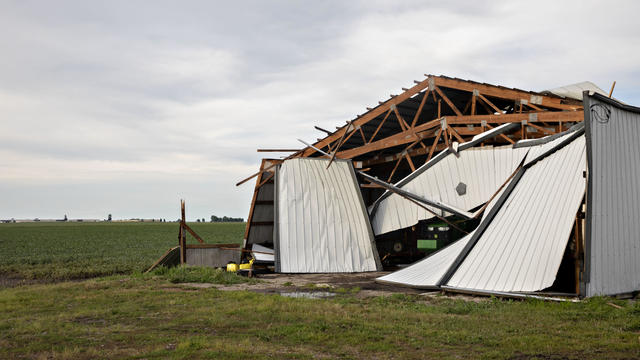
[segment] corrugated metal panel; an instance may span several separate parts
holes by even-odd
[[[273,225],[261,224],[259,225],[253,224],[250,229],[247,241],[247,244],[256,244],[273,243]],[[252,222],[270,222],[274,220],[274,210],[273,205],[269,204],[270,205],[254,204]],[[256,201],[274,201],[274,184],[270,182],[262,185],[258,190]]]
[[[441,250],[405,268],[382,277],[377,278],[376,281],[383,283],[387,283],[427,289],[434,288],[438,288],[438,284],[444,275],[446,271],[450,268],[470,239],[474,234],[474,230],[460,239]],[[486,218],[488,214],[495,205],[497,200],[505,190],[504,187],[488,205],[482,219]]]
[[[454,154],[449,154],[434,164],[426,164],[429,168],[422,171],[408,182],[401,186],[403,190],[462,209],[470,210],[485,203],[510,176],[520,163],[529,149],[524,147],[515,149],[510,146],[496,147],[471,148],[458,153],[459,157]],[[434,215],[401,197],[393,193],[380,201],[372,220],[372,226],[376,235],[415,225],[419,220],[434,218]],[[456,186],[461,182],[466,184],[466,193],[460,196],[456,191]],[[443,214],[435,209],[431,209],[437,213]]]
[[[438,288],[438,283],[446,271],[453,263],[467,243],[473,234],[473,232],[460,239],[439,251],[405,268],[384,276],[377,278],[377,282],[401,285],[425,289]]]
[[[585,160],[585,136],[579,136],[568,145],[558,150],[534,164],[526,170],[505,201],[446,285],[459,288],[499,291],[527,292],[541,290],[553,284],[574,223],[575,217],[585,191],[585,180],[582,174],[586,167]],[[567,140],[568,135],[562,139]]]
[[[327,169],[328,159],[299,158],[285,161],[281,166],[276,177],[276,266],[278,271],[287,273],[354,272],[374,271],[381,268],[369,221],[352,165],[349,161],[337,160]]]
[[[593,83],[589,81],[573,84],[545,91],[559,96],[566,97],[578,100],[583,100],[583,91],[597,92],[603,95],[607,95],[606,92]]]
[[[640,290],[640,119],[640,109],[622,105],[597,95],[585,98],[585,116],[588,144],[589,170],[589,193],[587,197],[586,258],[589,280],[586,285],[586,296],[624,293]]]
[[[230,262],[240,263],[240,249],[234,250],[229,250],[217,248],[186,248],[186,254],[187,264],[194,266],[221,267],[225,267]]]
[[[274,250],[270,248],[263,246],[259,244],[253,244],[251,248],[252,254],[256,261],[261,262],[274,262],[275,258],[274,257]]]

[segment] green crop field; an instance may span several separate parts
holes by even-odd
[[[288,358],[419,359],[428,358],[565,359],[640,358],[640,301],[596,298],[576,303],[556,303],[533,300],[520,301],[480,298],[470,301],[438,296],[395,294],[388,296],[359,296],[361,288],[321,288],[334,293],[334,297],[323,299],[288,298],[275,294],[259,293],[266,280],[244,278],[218,269],[191,267],[160,268],[148,274],[140,273],[177,242],[177,223],[30,223],[26,224],[0,224],[0,278],[15,278],[54,283],[0,286],[0,358],[51,358],[74,359],[115,358],[213,358],[237,359]],[[210,243],[234,243],[242,240],[245,223],[192,223],[194,230]],[[214,287],[242,284],[249,291],[226,291]],[[307,287],[286,291],[310,291],[316,284]],[[216,284],[209,289],[192,283]],[[61,281],[67,279],[85,279],[81,281]]]
[[[20,278],[46,280],[78,279],[115,274],[124,274],[145,270],[169,248],[177,245],[178,223],[104,223],[28,223],[0,224],[0,275]],[[189,225],[208,243],[241,243],[244,233],[245,223],[190,223]],[[196,242],[188,236],[191,242]]]

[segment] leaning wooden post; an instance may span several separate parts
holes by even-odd
[[[185,204],[184,200],[181,200],[181,217],[179,234],[180,240],[179,238],[180,252],[180,263],[182,264],[186,263],[186,234],[184,228],[186,224],[185,208]]]

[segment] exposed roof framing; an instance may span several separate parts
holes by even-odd
[[[548,93],[534,92],[443,76],[426,75],[423,81],[414,81],[415,85],[384,101],[333,131],[318,128],[325,136],[314,143],[289,155],[287,159],[299,157],[316,157],[320,155],[316,148],[329,153],[336,159],[352,159],[356,168],[371,168],[368,173],[390,182],[403,177],[428,161],[443,149],[470,141],[474,136],[508,123],[517,123],[522,125],[485,142],[485,144],[511,144],[523,139],[537,138],[558,133],[583,120],[582,102]],[[238,185],[257,176],[256,191],[264,184],[264,177],[271,175],[268,168],[263,167],[257,173],[242,181]],[[251,237],[251,221],[247,226],[247,236]],[[252,218],[254,205],[249,218]]]
[[[346,150],[366,144],[361,136],[352,136],[361,129],[365,138],[370,138],[378,128],[375,139],[383,138],[390,132],[411,130],[413,126],[445,116],[454,115],[458,117],[472,116],[480,113],[479,108],[484,107],[487,115],[504,111],[507,106],[512,106],[513,111],[525,111],[574,111],[583,109],[580,102],[551,95],[458,79],[441,76],[427,75],[426,79],[419,82],[399,95],[393,96],[376,107],[352,120],[353,127],[348,129],[344,126],[314,144],[317,148],[325,148],[342,137],[345,132],[350,132],[352,143],[346,141],[341,148]],[[492,122],[493,119],[478,118],[458,119],[460,124],[469,124],[485,122]],[[290,157],[312,156],[316,151],[308,147]],[[409,126],[409,129],[400,122],[396,115],[399,114]],[[434,101],[437,97],[439,101]]]

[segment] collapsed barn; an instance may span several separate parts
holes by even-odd
[[[586,82],[540,93],[439,76],[429,76],[333,131],[316,128],[327,135],[282,159],[263,159],[258,172],[237,184],[257,179],[242,248],[267,261],[273,259],[276,271],[286,273],[342,272],[374,271],[415,262],[377,280],[384,283],[485,294],[523,294],[551,292],[584,296],[630,293],[640,289],[640,247],[638,218],[640,199],[640,145],[633,139],[640,134],[640,110],[613,100],[595,85]]]

